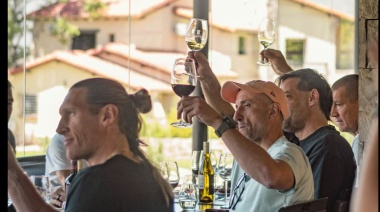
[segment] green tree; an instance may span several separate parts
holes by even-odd
[[[8,3],[8,68],[15,67],[21,65],[23,62],[22,57],[30,55],[30,48],[27,46],[24,47],[24,34],[31,32],[31,27],[27,25],[25,20],[26,14],[24,15],[25,6],[33,2],[30,0],[9,0]],[[80,36],[80,31],[76,25],[70,23],[68,19],[58,16],[53,20],[51,27],[51,32],[62,44],[66,44],[69,40],[76,36]],[[84,0],[84,5],[82,9],[89,14],[90,20],[101,18],[102,12],[106,7],[106,4],[98,0]],[[68,3],[68,0],[46,0],[43,5],[39,5],[39,7],[59,3],[63,4]]]
[[[24,52],[27,56],[29,53],[29,49],[27,48],[24,49],[23,43],[24,41],[23,37],[24,33],[24,0],[8,0],[8,68],[17,66],[20,58],[23,58]],[[26,27],[25,31],[29,31],[30,29]]]

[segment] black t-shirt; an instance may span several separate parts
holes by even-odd
[[[339,133],[333,126],[329,125],[319,129],[305,139],[300,141],[300,146],[304,151],[308,158],[312,169],[314,181],[314,187],[315,191],[314,196],[315,199],[319,198],[328,197],[327,211],[331,211],[334,203],[337,199],[340,192],[349,189],[353,188],[356,170],[356,165],[353,152],[350,145]]]
[[[65,211],[89,212],[102,211],[100,212],[109,211],[121,212],[128,211],[138,212],[161,211],[173,211],[173,199],[170,200],[170,205],[167,207],[159,185],[154,179],[152,173],[145,163],[138,164],[121,155],[117,155],[102,164],[86,168],[76,175],[70,187]]]

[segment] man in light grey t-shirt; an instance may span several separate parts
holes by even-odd
[[[178,117],[182,114],[185,121],[191,123],[194,116],[201,122],[214,128],[216,133],[223,141],[234,156],[236,162],[234,175],[232,175],[232,182],[235,186],[231,187],[230,210],[249,212],[254,211],[277,211],[282,207],[314,199],[314,186],[310,163],[304,152],[297,146],[286,140],[282,130],[282,122],[289,114],[284,92],[272,82],[255,80],[242,84],[228,80],[221,88],[206,59],[201,52],[189,52],[189,57],[195,59],[198,66],[197,70],[206,101],[197,96],[183,96],[178,104]],[[236,104],[235,111],[230,103]]]

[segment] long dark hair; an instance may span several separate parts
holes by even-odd
[[[151,170],[155,179],[160,186],[167,204],[169,204],[169,199],[173,197],[172,189],[168,183],[162,177],[159,171],[149,160],[139,145],[140,143],[145,144],[139,139],[139,135],[142,125],[142,119],[139,113],[148,113],[152,108],[151,98],[147,90],[142,88],[134,94],[128,94],[123,86],[119,83],[113,80],[104,78],[90,78],[81,81],[73,85],[70,90],[77,88],[86,88],[86,101],[90,108],[90,113],[97,114],[101,108],[108,104],[113,104],[118,107],[119,115],[119,126],[120,130],[126,137],[128,141],[130,149],[136,156],[138,156],[144,160]]]

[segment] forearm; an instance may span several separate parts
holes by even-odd
[[[57,211],[45,202],[40,195],[36,190],[34,186],[29,179],[27,175],[25,175],[20,167],[16,167],[11,170],[8,170],[8,195],[12,200],[13,204],[18,211]]]
[[[233,155],[235,159],[243,170],[251,177],[261,184],[271,189],[285,190],[290,188],[293,184],[294,180],[294,176],[290,166],[283,161],[276,161],[269,155],[267,151],[257,144],[243,136],[237,129],[232,129],[225,131],[222,135],[222,140]],[[221,120],[217,122],[215,121],[212,126],[215,130],[221,123]]]
[[[224,114],[232,117],[233,116],[235,111],[231,104],[230,103],[225,101],[221,96],[220,92],[221,90],[221,86],[218,80],[215,75],[210,75],[210,76],[206,78],[201,81],[201,85],[202,89],[206,102],[220,114]]]

